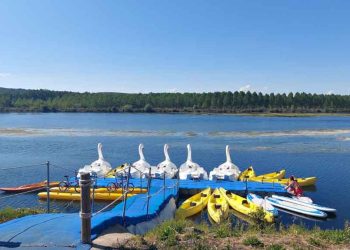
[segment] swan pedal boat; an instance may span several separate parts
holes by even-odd
[[[210,198],[211,190],[212,189],[208,188],[199,193],[194,195],[183,202],[176,212],[175,217],[180,219],[181,218],[186,218],[194,215],[200,212],[207,206],[209,198]]]
[[[55,187],[50,189],[50,191],[54,192],[69,193],[80,193],[80,188],[76,188],[76,191],[75,188],[67,188],[67,190],[63,191],[60,190],[59,187]],[[110,191],[106,188],[96,188],[94,191],[95,195],[97,193],[122,193],[122,189],[120,188],[114,191]],[[135,188],[133,188],[135,189],[131,192],[128,193],[135,194],[139,194],[147,192],[147,189]],[[93,191],[93,189],[90,189],[91,194]]]
[[[247,199],[233,193],[222,188],[220,188],[220,192],[222,195],[227,201],[230,206],[237,211],[243,214],[250,216],[254,213],[261,209],[259,206],[253,203],[248,203]],[[264,219],[268,222],[272,222],[274,221],[274,217],[272,213],[267,211],[266,210],[262,208],[265,213],[265,215]]]
[[[59,200],[80,201],[81,198],[81,194],[79,193],[56,192],[50,192],[50,199],[57,200]],[[94,196],[94,200],[103,201],[113,201],[117,199],[121,199],[119,200],[122,201],[122,194],[120,193],[95,193]],[[38,195],[39,199],[47,199],[47,192],[39,192]],[[135,194],[128,194],[127,197],[131,197]],[[90,196],[92,200],[92,198],[93,194],[91,192]]]
[[[207,210],[208,208],[208,213],[210,217],[214,222],[219,223],[228,217],[229,206],[225,198],[218,189],[215,189],[213,193],[211,195],[208,201]]]
[[[206,180],[208,179],[208,175],[204,168],[200,166],[196,163],[192,161],[192,153],[190,144],[188,144],[187,147],[187,158],[186,162],[181,165],[179,169],[179,178],[182,180],[186,180],[191,179],[198,180],[202,179]]]
[[[97,147],[98,155],[98,160],[97,160],[93,162],[89,165],[85,165],[84,167],[79,169],[78,172],[77,177],[80,178],[80,176],[83,172],[84,173],[96,174],[97,177],[104,177],[112,168],[109,162],[106,161],[103,156],[102,149],[102,144],[100,143],[99,142]]]
[[[169,146],[170,145],[166,144],[164,146],[164,154],[165,158],[164,161],[160,162],[155,168],[151,170],[151,173],[152,177],[157,178],[164,178],[170,179],[174,178],[178,171],[177,167],[171,160],[168,152]]]
[[[223,163],[217,167],[212,170],[209,175],[209,180],[221,180],[236,181],[239,176],[241,172],[238,167],[234,164],[233,164],[230,153],[230,149],[229,145],[226,145],[226,162]]]

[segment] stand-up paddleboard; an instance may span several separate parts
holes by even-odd
[[[288,201],[282,200],[275,198],[270,197],[265,199],[269,202],[275,207],[280,208],[298,213],[311,216],[323,218],[327,217],[327,215],[325,212],[312,208],[302,205],[295,203],[290,202]]]
[[[296,204],[307,207],[315,209],[326,212],[332,212],[332,213],[336,212],[336,209],[322,206],[314,203],[310,203],[306,202],[300,200],[287,197],[283,196],[276,195],[272,195],[272,198],[278,199],[280,200],[287,201],[291,203]]]
[[[313,203],[313,200],[311,198],[304,196],[292,196],[292,199],[303,202],[311,204]]]
[[[278,211],[288,214],[295,217],[301,218],[306,220],[318,222],[322,222],[327,221],[327,218],[329,217],[318,217],[310,216],[298,213],[288,210],[280,208],[279,207]]]
[[[265,199],[258,195],[251,193],[249,193],[246,198],[247,198],[248,202],[253,203],[260,207],[261,207],[265,210],[272,213],[274,216],[278,216],[278,210],[274,207]]]

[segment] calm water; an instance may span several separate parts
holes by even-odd
[[[292,221],[312,226],[316,224],[324,228],[342,228],[345,220],[349,220],[350,196],[350,117],[317,117],[303,118],[259,117],[219,115],[175,115],[153,114],[62,114],[0,114],[0,182],[0,186],[12,186],[39,181],[46,179],[46,170],[44,166],[31,166],[48,160],[57,166],[52,168],[52,179],[61,180],[64,174],[73,174],[74,170],[97,159],[96,147],[98,142],[103,142],[104,157],[114,166],[138,160],[138,144],[142,142],[145,146],[145,154],[147,161],[154,165],[163,160],[163,143],[170,144],[170,155],[173,162],[179,165],[186,160],[186,143],[192,144],[193,159],[208,170],[225,161],[225,145],[229,143],[233,160],[242,170],[250,165],[254,166],[257,173],[261,174],[285,168],[288,175],[305,176],[318,176],[317,187],[306,192],[315,202],[337,208],[338,212],[336,217],[321,222],[303,219],[281,213],[281,220],[287,223]],[[0,207],[11,206],[44,206],[34,194],[16,196],[12,198],[3,199],[0,193]],[[62,202],[54,202],[52,206],[61,211],[76,211],[77,204]],[[1,169],[26,166],[18,169],[2,170]],[[96,209],[104,205],[99,203]]]

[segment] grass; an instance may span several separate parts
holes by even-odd
[[[8,207],[1,210],[0,211],[0,223],[4,223],[5,222],[13,219],[18,218],[29,215],[44,213],[46,212],[42,209],[38,208],[19,208],[15,209],[10,207]]]
[[[197,224],[190,220],[170,220],[161,224],[143,236],[138,236],[133,240],[128,242],[125,247],[129,249],[164,249],[168,250],[175,249],[253,249],[259,248],[273,250],[296,249],[350,249],[350,227],[347,222],[343,230],[322,230],[318,228],[308,229],[302,225],[280,226],[279,227],[269,226],[243,225],[239,220],[235,220],[233,216],[228,222],[217,225],[208,226],[206,223]]]
[[[282,245],[278,244],[273,244],[269,246],[265,249],[270,250],[285,250],[285,249]]]
[[[264,247],[264,243],[261,241],[255,236],[250,236],[248,237],[243,240],[243,244],[246,246],[259,247]]]

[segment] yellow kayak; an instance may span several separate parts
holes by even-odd
[[[282,169],[282,170],[270,173],[264,174],[258,176],[257,177],[254,169],[251,165],[250,167],[243,171],[238,178],[238,179],[242,181],[254,178],[257,180],[262,179],[280,179],[285,177],[286,170]]]
[[[55,187],[50,189],[50,191],[54,192],[71,193],[80,193],[80,188],[77,188],[75,191],[75,188],[67,188],[67,190],[63,191],[61,191],[58,187]],[[94,192],[97,193],[122,193],[122,189],[118,189],[114,191],[110,191],[106,188],[96,188]],[[135,188],[134,189],[132,192],[129,192],[133,194],[138,194],[147,192],[147,189]],[[90,189],[91,193],[92,193],[92,188],[91,191]]]
[[[252,203],[250,203],[244,198],[238,195],[232,193],[222,188],[219,188],[220,192],[222,195],[233,209],[243,214],[250,216],[251,214],[252,213],[257,212],[260,208],[256,205]],[[264,209],[265,215],[264,219],[268,222],[273,222],[274,218],[273,214],[265,210]]]
[[[122,170],[124,166],[124,164],[121,165],[109,171],[105,176],[105,178],[113,178],[115,177],[115,173],[118,171]]]
[[[250,178],[259,179],[281,179],[285,177],[286,171],[287,170],[283,169],[282,170],[274,172],[261,175],[253,177]]]
[[[222,195],[219,190],[220,189],[215,189],[211,196],[210,197],[208,203],[208,213],[211,218],[214,222],[219,223],[223,220],[227,218],[229,209],[228,204],[226,200]]]
[[[253,167],[251,166],[249,167],[245,170],[241,172],[238,178],[238,180],[243,181],[252,177],[255,177],[256,175]]]
[[[71,201],[73,200],[77,201],[81,199],[80,193],[76,193],[58,192],[50,192],[50,199],[57,200],[67,200]],[[95,193],[94,198],[95,200],[104,201],[112,201],[117,199],[120,198],[121,201],[123,199],[119,197],[123,195],[119,193]],[[47,192],[39,192],[38,195],[40,199],[47,199]],[[130,197],[134,195],[135,194],[128,194],[128,197]],[[91,196],[92,198],[92,193]]]
[[[275,183],[284,185],[288,185],[289,181],[290,180],[286,178],[284,179],[260,179],[250,178],[249,181],[259,182],[266,183]],[[296,178],[297,181],[299,185],[303,187],[306,186],[311,186],[316,184],[317,178],[315,177],[309,177],[305,178]]]
[[[208,188],[199,193],[194,195],[183,202],[181,206],[177,209],[176,214],[175,213],[176,218],[186,218],[198,213],[202,211],[207,205],[210,196],[211,190],[212,189]]]

